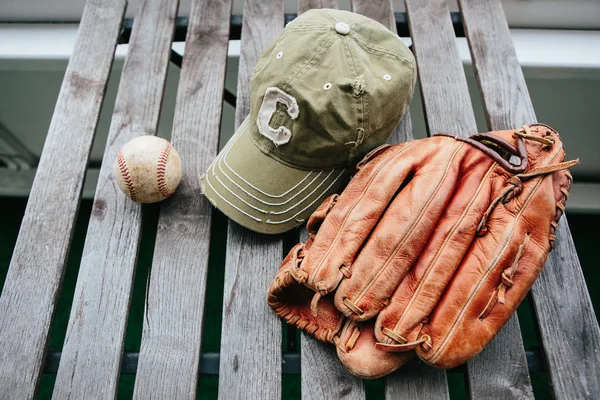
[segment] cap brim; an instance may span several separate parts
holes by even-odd
[[[302,224],[326,197],[338,191],[346,184],[352,168],[344,168],[310,171],[293,168],[266,155],[255,146],[250,137],[250,130],[254,125],[246,118],[234,135],[201,178],[202,191],[212,204],[237,223],[256,232],[271,234],[282,233]]]

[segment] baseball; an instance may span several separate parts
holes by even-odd
[[[172,195],[178,186],[182,176],[181,161],[180,157],[169,141],[155,136],[140,136],[129,141],[119,150],[114,166],[113,174],[120,189],[132,200],[141,203],[152,203],[160,201]]]

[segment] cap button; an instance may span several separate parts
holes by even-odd
[[[350,32],[350,28],[347,24],[342,22],[339,22],[335,24],[335,28],[336,32],[342,35],[346,35]]]

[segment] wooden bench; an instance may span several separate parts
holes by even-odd
[[[173,122],[172,141],[184,161],[184,181],[174,196],[161,205],[152,269],[148,282],[142,341],[137,366],[134,397],[139,399],[160,398],[195,398],[200,370],[202,332],[213,209],[200,192],[198,177],[217,154],[232,0],[193,0]],[[92,142],[127,0],[88,0],[81,22],[77,42],[66,72],[0,300],[0,399],[34,398],[42,374],[49,334],[69,250]],[[88,229],[69,324],[54,387],[54,399],[115,398],[120,374],[124,341],[141,229],[141,207],[118,192],[110,174],[118,148],[137,135],[156,133],[179,0],[144,0],[136,17],[122,75]],[[221,350],[219,359],[219,396],[224,399],[280,399],[282,395],[282,324],[265,304],[266,290],[285,252],[282,236],[268,237],[252,233],[230,222],[227,231]],[[541,344],[541,369],[548,374],[552,394],[557,398],[600,398],[600,332],[566,219],[560,219],[557,244],[531,293]],[[446,0],[405,0],[428,130],[468,135],[478,131]],[[469,44],[489,129],[507,129],[537,121],[499,0],[459,0],[463,25]],[[471,398],[533,398],[530,372],[516,315],[481,354],[465,365]],[[239,125],[249,111],[249,78],[256,61],[284,26],[283,0],[245,0],[244,6],[235,125]],[[347,373],[338,360],[332,347],[302,336],[300,354],[302,396],[311,399],[365,399],[365,384]],[[388,398],[449,398],[447,373],[415,361],[385,379],[385,393]],[[396,29],[391,0],[351,1],[353,10],[377,20],[392,29]],[[391,140],[398,142],[412,139],[411,118],[407,113]],[[313,7],[337,7],[337,0],[298,0],[298,13]]]

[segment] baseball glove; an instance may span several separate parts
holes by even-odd
[[[556,131],[544,124],[532,124],[518,129],[477,134],[467,138],[444,134],[392,146],[387,144],[371,152],[357,166],[357,173],[342,194],[328,197],[306,223],[310,238],[291,249],[269,289],[267,303],[285,320],[321,340],[335,343],[340,359],[353,374],[363,378],[376,378],[396,370],[415,354],[433,367],[452,368],[467,361],[483,349],[509,319],[534,283],[554,243],[557,223],[563,213],[572,180],[568,169],[579,161],[565,162],[562,143]]]

